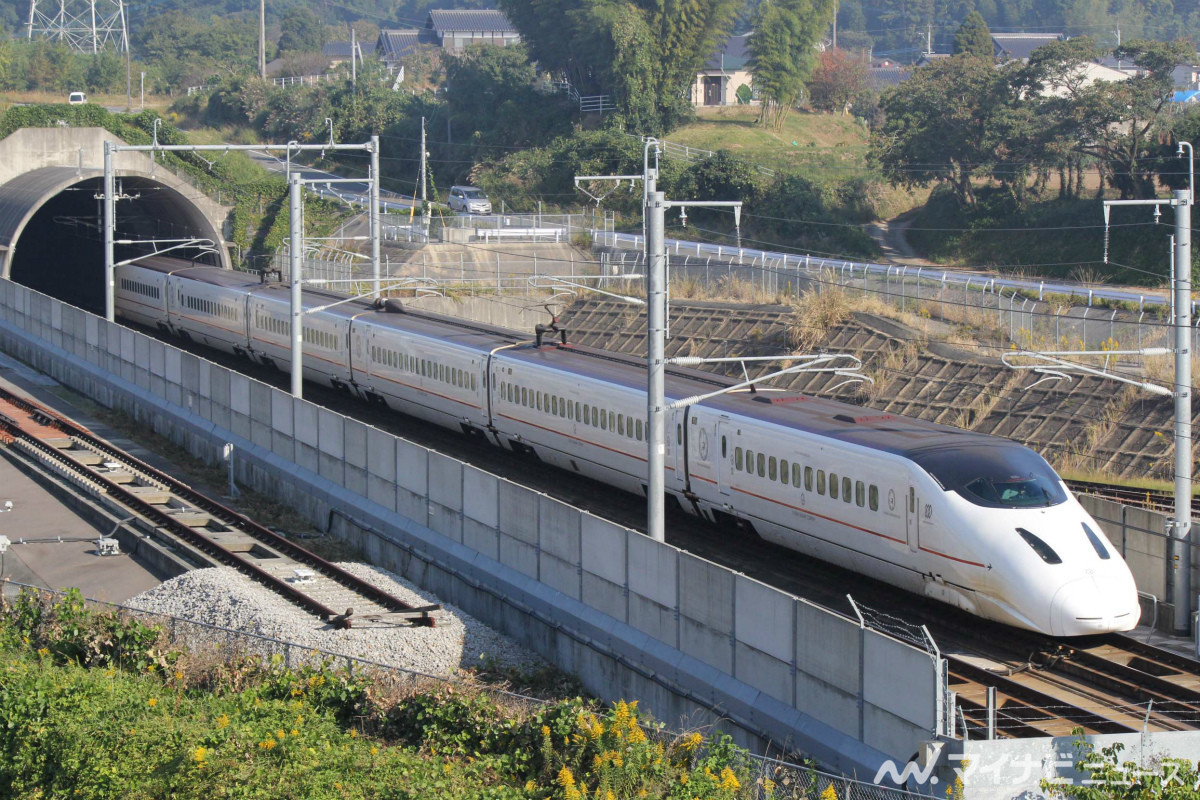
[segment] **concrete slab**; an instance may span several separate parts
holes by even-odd
[[[789,665],[795,653],[793,640],[796,599],[792,596],[743,575],[735,575],[735,631],[738,640]]]
[[[553,498],[541,496],[539,504],[540,545],[543,551],[551,553],[558,558],[573,565],[579,565],[581,553],[580,538],[581,527],[579,510]]]
[[[624,587],[626,580],[626,540],[631,534],[625,529],[609,521],[601,519],[590,514],[581,514],[581,561],[585,574],[589,572],[619,587]]]
[[[536,545],[539,540],[539,493],[512,483],[504,482],[499,485],[499,527],[504,534],[517,538],[531,545]]]
[[[891,713],[915,726],[932,731],[936,723],[935,712],[937,697],[937,675],[931,656],[927,653],[872,631],[867,631],[864,641],[864,670],[863,691],[865,701]],[[905,691],[896,691],[896,686],[903,686]]]
[[[2,559],[3,568],[0,574],[5,579],[52,589],[78,588],[85,597],[112,602],[122,602],[162,582],[149,569],[129,555],[101,557],[96,554],[95,538],[110,532],[99,530],[64,506],[50,493],[4,458],[0,458],[0,505],[7,499],[14,503],[12,511],[0,514],[0,532],[14,542]],[[71,541],[21,544],[19,539],[34,540],[60,537],[65,540],[81,538],[85,541]],[[19,588],[7,582],[3,586],[4,595],[12,597]]]
[[[679,554],[679,606],[681,615],[694,620],[701,626],[722,632],[726,637],[732,635],[734,616],[734,576],[732,572],[691,554],[685,552]]]
[[[436,452],[430,452],[428,456],[429,486],[429,497],[432,502],[459,513],[463,507],[463,489],[462,480],[463,466],[461,461]]]
[[[498,502],[500,478],[468,465],[464,464],[462,468],[463,502],[464,515],[479,525],[491,529],[497,528],[499,519]]]
[[[796,661],[798,670],[853,695],[857,695],[860,684],[860,672],[858,655],[860,630],[857,624],[852,623],[837,615],[802,601],[796,606]],[[808,711],[802,704],[799,709]],[[821,715],[815,714],[818,718],[827,719]]]
[[[628,583],[630,591],[653,601],[662,606],[674,609],[677,602],[678,560],[681,552],[674,547],[656,542],[646,536],[632,535],[627,538],[628,558]]]

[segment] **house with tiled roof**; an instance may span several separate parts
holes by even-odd
[[[381,31],[374,51],[393,73],[398,71],[403,58],[423,46],[438,46],[435,38],[422,29],[386,29]]]
[[[993,43],[994,55],[1000,61],[1018,61],[1027,62],[1033,50],[1046,44],[1066,39],[1062,33],[991,33]]]
[[[731,36],[723,42],[697,73],[692,85],[690,95],[693,106],[711,106],[732,105],[737,103],[737,91],[740,86],[751,86],[752,76],[748,64],[750,57],[747,42],[750,33]]]
[[[501,11],[492,9],[471,10],[435,9],[430,12],[425,28],[443,49],[450,52],[459,52],[470,44],[485,43],[503,46],[519,42],[521,36]]]

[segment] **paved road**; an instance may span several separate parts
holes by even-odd
[[[324,197],[335,198],[363,206],[369,204],[369,183],[365,180],[324,186],[317,184],[308,188]],[[288,170],[287,160],[275,152],[246,150],[248,156],[267,170],[282,174]],[[381,204],[385,211],[396,210],[408,211],[413,204],[414,198],[404,195],[380,190]],[[341,176],[317,168],[294,163],[291,168],[293,172],[297,172],[306,180],[342,180]]]

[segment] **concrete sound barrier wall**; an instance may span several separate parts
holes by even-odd
[[[844,773],[871,774],[886,758],[906,758],[941,729],[943,690],[931,655],[759,582],[453,459],[304,401],[170,346],[9,282],[0,282],[0,343],[3,349],[106,406],[120,409],[209,462],[218,461],[225,443],[234,443],[237,478],[361,546],[373,562],[399,573],[519,640],[579,677],[592,692],[610,699],[638,696],[660,719],[700,724],[720,723],[756,750],[789,745]]]

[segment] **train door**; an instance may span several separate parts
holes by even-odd
[[[919,505],[915,487],[909,485],[906,501],[906,528],[907,540],[910,551],[915,552],[919,551]]]
[[[717,483],[720,494],[726,496],[730,494],[729,485],[733,461],[732,454],[734,446],[733,442],[732,427],[727,417],[721,417],[717,423],[716,435],[718,448]]]
[[[676,488],[685,488],[687,478],[687,461],[688,457],[686,441],[688,434],[688,427],[687,420],[688,408],[673,410],[672,415],[671,437],[674,447],[674,457],[672,462],[674,478],[672,485]]]

